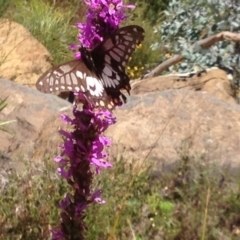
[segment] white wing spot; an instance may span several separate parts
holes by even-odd
[[[115,58],[113,59],[117,61],[120,62],[120,60],[121,60],[119,56],[112,51],[110,51],[110,54],[112,58]]]
[[[60,83],[63,84],[65,84],[65,79],[63,75],[60,79]]]
[[[85,92],[85,88],[81,85],[80,87],[82,92]]]
[[[86,78],[87,88],[91,95],[96,96],[101,96],[104,90],[103,86],[99,80],[93,77],[89,76],[87,77]]]
[[[105,55],[105,58],[104,59],[106,63],[110,64],[111,63],[111,59],[109,55]]]
[[[84,76],[82,72],[80,71],[76,71],[76,76],[82,79],[84,79]]]
[[[61,86],[60,88],[64,90],[65,88],[65,86]]]
[[[72,68],[70,65],[67,64],[59,66],[59,68],[62,72],[67,73],[65,72],[69,72],[73,69]],[[59,74],[60,74],[60,73],[59,72]]]
[[[37,83],[41,86],[43,86],[43,82],[41,81],[40,81]]]
[[[129,36],[125,35],[123,38],[126,40],[131,41],[133,40],[133,38]]]
[[[72,85],[72,82],[69,74],[66,74],[65,78],[66,80],[66,84],[68,85]]]
[[[78,81],[76,76],[72,71],[71,73],[70,76],[71,74],[72,83],[75,85],[79,84],[78,83]]]
[[[110,109],[112,109],[113,105],[110,103],[106,106]]]
[[[103,70],[103,73],[108,76],[112,76],[112,72],[110,68],[107,66],[105,66]]]
[[[104,48],[106,51],[112,48],[114,45],[111,39],[107,39],[104,43]]]
[[[49,79],[49,85],[53,85],[54,81],[54,79],[55,78],[51,77]]]
[[[120,56],[124,57],[122,56],[124,56],[124,52],[121,50],[117,48],[114,48],[113,51]]]
[[[120,78],[120,77],[117,73],[116,77],[116,81],[117,79],[119,82]]]
[[[103,101],[101,99],[99,103],[100,105],[101,106],[103,107],[105,105]]]
[[[118,45],[118,48],[122,49],[124,51],[126,47],[123,45]]]
[[[80,89],[77,85],[75,88],[76,93],[77,92],[81,91],[80,90]]]
[[[58,71],[58,70],[54,70],[53,73],[55,75],[58,77],[59,77],[63,74]],[[60,68],[61,68],[61,67],[60,66]]]
[[[114,81],[115,85],[119,85],[119,84],[120,77],[118,75],[119,79],[119,80],[117,79],[112,80]]]
[[[120,33],[122,35],[126,34],[125,30],[121,30]]]
[[[107,87],[111,87],[111,82],[108,76],[103,73],[102,76],[102,77],[104,81],[105,86]]]
[[[125,69],[120,65],[118,65],[119,70],[122,71]]]

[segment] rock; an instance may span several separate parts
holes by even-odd
[[[44,152],[46,152],[45,156],[56,154],[58,144],[62,141],[57,131],[61,125],[61,122],[59,116],[61,112],[64,112],[71,108],[71,104],[54,95],[45,94],[41,93],[34,89],[29,88],[4,79],[0,79],[1,93],[1,100],[7,97],[7,105],[0,113],[0,122],[12,120],[16,121],[2,126],[0,128],[0,159],[9,159],[18,161],[19,160],[29,160],[34,161],[41,160]],[[49,127],[45,128],[51,124],[53,131],[50,132]],[[52,145],[51,141],[55,142]],[[48,136],[44,134],[49,134]]]
[[[217,68],[212,68],[205,71],[203,71],[190,77],[180,77],[177,74],[173,75],[160,76],[150,79],[143,80],[137,81],[132,81],[132,95],[154,92],[155,91],[160,91],[170,89],[185,89],[199,91],[203,91],[207,92],[220,99],[232,103],[236,103],[231,85],[232,76],[225,71],[221,69]]]
[[[28,30],[21,25],[17,23],[4,18],[0,18],[0,33],[1,31],[0,40],[0,77],[5,79],[9,79],[21,84],[30,86],[35,88],[35,83],[40,76],[44,72],[51,67],[50,61],[51,57],[50,54],[44,46],[32,36]]]
[[[122,161],[127,161],[139,164],[149,161],[158,168],[164,163],[171,164],[178,160],[183,156],[195,156],[200,162],[203,157],[209,161],[219,164],[227,164],[233,166],[240,163],[240,106],[233,101],[223,101],[205,91],[194,91],[190,89],[178,89],[160,90],[146,84],[151,84],[151,80],[140,83],[142,88],[134,89],[135,95],[130,96],[126,105],[114,111],[114,114],[117,118],[117,123],[109,128],[106,134],[112,139],[113,143],[109,150],[111,159],[122,157]],[[1,90],[1,98],[9,97],[7,101],[8,105],[0,114],[0,121],[15,120],[17,121],[4,126],[4,131],[0,128],[0,157],[3,162],[20,159],[35,161],[40,161],[44,158],[53,158],[59,151],[58,146],[62,141],[57,129],[63,126],[59,116],[62,111],[71,114],[71,104],[53,95],[47,95],[26,87],[6,80],[0,80]],[[149,87],[144,90],[144,86]]]
[[[175,162],[183,155],[194,156],[201,160],[201,157],[207,158],[208,161],[212,161],[219,164],[224,164],[235,165],[240,163],[240,106],[235,104],[224,102],[205,92],[196,92],[189,90],[172,90],[156,91],[152,93],[139,94],[135,96],[131,96],[127,104],[122,108],[116,111],[117,123],[107,131],[107,135],[112,138],[113,144],[110,150],[110,156],[119,158],[122,156],[123,161],[132,161],[138,163],[151,160],[155,165],[160,165],[164,162],[169,164]]]

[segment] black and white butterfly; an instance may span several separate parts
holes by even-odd
[[[89,51],[83,47],[80,49],[81,55],[81,60],[73,60],[52,68],[43,74],[38,80],[35,87],[40,91],[46,93],[70,91],[84,93],[85,97],[96,106],[98,106],[109,109],[113,109],[116,105],[120,105],[124,102],[126,102],[126,98],[120,90],[124,89],[129,93],[130,89],[129,78],[125,71],[126,65],[131,55],[135,49],[144,39],[144,31],[141,27],[134,25],[130,25],[119,29],[114,32],[91,51]]]

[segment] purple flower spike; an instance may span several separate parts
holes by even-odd
[[[76,234],[76,231],[82,238],[85,227],[83,220],[85,216],[85,211],[88,205],[93,202],[101,204],[106,202],[100,198],[101,191],[99,190],[92,192],[90,188],[95,173],[99,174],[102,168],[109,168],[113,165],[105,160],[109,156],[103,150],[110,145],[110,141],[107,137],[103,136],[104,131],[111,125],[115,123],[116,120],[109,111],[97,109],[87,103],[86,105],[82,110],[78,110],[75,105],[73,109],[73,119],[61,114],[61,117],[64,123],[68,123],[71,127],[72,131],[68,132],[60,129],[60,134],[64,137],[65,141],[62,147],[62,154],[54,159],[59,165],[58,172],[63,178],[65,178],[72,187],[73,193],[66,196],[59,204],[59,206],[63,211],[61,215],[62,222],[58,230],[52,231],[53,235],[53,239],[67,239],[72,234]]]
[[[71,188],[71,192],[66,194],[65,198],[59,202],[58,206],[61,210],[61,223],[57,228],[52,230],[52,239],[57,240],[65,240],[69,239],[80,240],[84,240],[86,228],[84,221],[85,216],[85,212],[89,204],[94,203],[104,204],[106,202],[101,197],[102,190],[91,189],[94,175],[100,173],[102,169],[112,168],[112,164],[107,161],[108,153],[104,152],[105,148],[110,146],[111,142],[107,137],[103,136],[104,131],[111,125],[117,122],[110,111],[94,107],[83,92],[75,93],[77,99],[73,108],[73,119],[63,114],[61,115],[62,121],[66,124],[70,125],[70,131],[61,130],[59,131],[65,142],[60,146],[62,153],[53,159],[58,165],[58,174],[67,181]],[[134,5],[124,5],[122,0],[83,0],[88,7],[86,15],[86,23],[77,23],[77,27],[80,31],[78,38],[81,44],[69,46],[70,50],[75,51],[75,58],[80,59],[82,54],[76,50],[80,48],[80,46],[91,50],[113,32],[119,28],[119,24],[126,18],[125,10],[134,8]],[[83,103],[82,110],[77,107],[78,102]]]
[[[122,0],[85,0],[86,4],[89,8],[86,14],[87,19],[86,23],[78,23],[77,26],[81,33],[78,37],[80,42],[82,46],[88,49],[92,49],[98,44],[107,36],[117,29],[118,29],[121,22],[127,18],[127,16],[125,13],[126,10],[135,8],[135,5],[124,5]]]

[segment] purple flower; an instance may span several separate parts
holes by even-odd
[[[52,234],[52,239],[55,240],[65,240],[66,238],[66,237],[60,229],[53,229],[51,230]]]
[[[80,42],[82,46],[89,49],[93,49],[97,44],[103,41],[104,37],[107,36],[115,30],[119,28],[120,23],[128,17],[125,13],[126,9],[132,9],[136,6],[132,5],[124,5],[122,0],[85,0],[86,5],[89,6],[86,16],[87,20],[86,23],[78,23],[77,26],[81,32],[78,36]]]
[[[99,204],[103,204],[107,202],[106,201],[100,198],[100,197],[102,193],[102,191],[100,190],[98,190],[94,193],[93,193],[91,201],[94,202],[92,201],[99,203]]]
[[[105,148],[110,146],[111,142],[107,137],[103,136],[104,131],[111,125],[115,123],[116,119],[111,112],[106,110],[97,108],[85,97],[84,93],[75,93],[79,102],[83,103],[82,110],[79,110],[76,101],[73,110],[73,119],[63,114],[61,116],[63,122],[71,126],[71,131],[59,130],[65,142],[60,147],[63,153],[53,159],[58,165],[58,172],[60,176],[66,179],[71,188],[71,192],[66,195],[59,203],[57,207],[61,208],[61,223],[59,227],[52,230],[52,235],[54,240],[79,239],[84,239],[84,232],[86,228],[84,221],[85,211],[89,204],[94,202],[101,204],[106,203],[101,197],[102,190],[95,190],[91,189],[94,174],[99,174],[102,169],[112,168],[112,164],[107,161],[108,154],[104,152]],[[81,47],[92,49],[111,33],[119,28],[119,24],[126,18],[125,10],[133,8],[133,5],[124,5],[122,0],[84,0],[86,4],[89,8],[86,14],[86,23],[78,23],[77,26],[81,32],[78,36],[81,45],[71,45],[70,50],[75,51]],[[75,52],[75,58],[81,58],[81,52]]]

